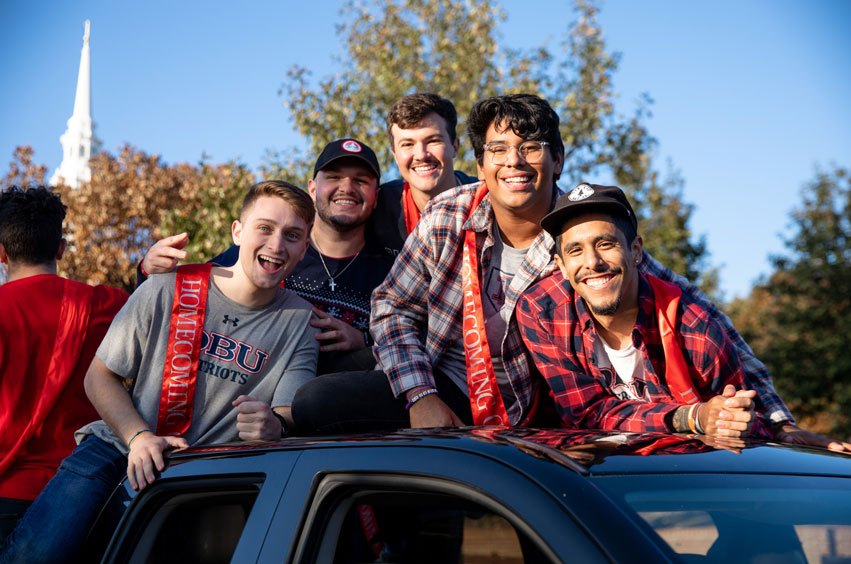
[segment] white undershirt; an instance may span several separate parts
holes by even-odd
[[[594,351],[598,359],[597,366],[602,369],[611,369],[614,373],[611,385],[611,392],[620,399],[644,399],[643,386],[641,386],[642,391],[636,390],[635,381],[644,382],[644,365],[642,353],[631,344],[626,348],[619,350],[610,347],[601,336],[594,343]]]

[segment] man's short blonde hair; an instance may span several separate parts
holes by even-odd
[[[259,197],[266,196],[279,197],[290,205],[297,215],[309,226],[313,224],[315,213],[313,201],[305,190],[287,182],[279,180],[267,180],[253,185],[244,198],[240,217],[243,218],[247,212]]]

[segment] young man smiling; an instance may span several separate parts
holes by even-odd
[[[460,141],[456,135],[457,113],[451,101],[431,93],[415,93],[399,99],[393,106],[387,116],[387,131],[395,161],[402,178],[382,184],[378,204],[371,223],[373,233],[380,246],[395,257],[401,249],[407,236],[412,232],[427,202],[438,194],[460,185],[476,182],[477,179],[454,169],[453,161],[459,149]]]
[[[305,253],[315,208],[303,190],[282,181],[265,181],[252,187],[245,199],[240,219],[233,222],[232,236],[239,249],[239,260],[234,266],[186,265],[173,274],[157,276],[140,287],[116,316],[85,376],[86,393],[103,420],[88,424],[76,432],[79,443],[9,537],[9,550],[0,557],[1,562],[46,562],[75,561],[91,524],[124,473],[133,489],[141,489],[155,480],[169,450],[195,444],[208,444],[246,440],[269,440],[282,437],[291,423],[289,407],[295,390],[315,374],[318,343],[310,326],[310,305],[280,285]],[[130,392],[122,385],[125,380],[134,381]]]
[[[527,93],[481,100],[472,110],[467,127],[476,155],[480,184],[458,187],[431,200],[384,283],[373,293],[371,326],[382,371],[315,379],[304,386],[294,400],[293,415],[301,430],[320,433],[398,426],[451,426],[473,422],[521,425],[530,422],[540,380],[517,327],[515,309],[521,293],[554,271],[552,236],[541,229],[539,221],[550,211],[559,194],[556,184],[563,162],[564,147],[559,134],[559,118],[546,101]],[[756,390],[763,411],[776,422],[792,420],[763,365],[758,362],[730,322],[700,291],[643,252],[640,269],[675,284],[706,307],[729,335],[746,370],[750,387]],[[389,378],[390,388],[381,381]]]
[[[300,431],[329,432],[387,427],[429,427],[481,423],[516,425],[528,421],[538,383],[532,376],[532,366],[511,317],[522,291],[554,270],[550,254],[551,239],[537,223],[550,209],[558,192],[556,183],[564,159],[558,117],[546,101],[534,95],[520,94],[487,99],[474,106],[467,124],[483,182],[462,186],[442,193],[430,201],[385,281],[373,292],[371,329],[376,341],[375,351],[382,371],[326,376],[304,385],[294,400],[293,415]]]
[[[745,436],[752,430],[754,391],[744,391],[744,373],[733,345],[709,313],[674,285],[639,271],[643,247],[634,211],[622,191],[617,187],[582,184],[558,201],[555,210],[543,218],[540,225],[555,238],[558,272],[533,287],[521,298],[518,310],[518,323],[526,345],[551,390],[564,427],[616,429],[639,432],[658,431],[700,432],[712,436]],[[766,419],[759,415],[758,434],[767,435]]]
[[[370,147],[351,137],[329,142],[316,160],[313,179],[308,182],[308,191],[316,206],[316,215],[310,235],[310,244],[304,257],[286,279],[285,286],[314,305],[313,327],[323,330],[315,336],[321,343],[318,369],[320,374],[359,368],[372,368],[375,363],[370,347],[372,343],[369,333],[369,302],[372,291],[384,279],[392,264],[392,258],[368,242],[365,234],[366,224],[373,214],[379,194],[380,169],[376,156]],[[155,274],[171,271],[186,254],[181,248],[189,241],[186,233],[158,241],[147,253],[141,264],[140,272]],[[210,261],[225,266],[234,265],[240,249],[235,245]]]
[[[623,192],[616,187],[581,184],[557,202],[556,209],[541,220],[541,226],[555,238],[557,272],[528,291],[518,306],[518,321],[524,341],[552,391],[563,425],[590,428],[614,428],[635,431],[692,431],[720,437],[741,438],[753,432],[764,437],[772,436],[778,441],[851,452],[851,443],[833,440],[797,427],[779,396],[774,391],[769,375],[722,313],[691,287],[683,286],[644,251],[634,212]],[[756,429],[751,429],[756,409]]]

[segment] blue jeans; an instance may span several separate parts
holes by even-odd
[[[86,540],[88,532],[107,500],[126,473],[127,459],[117,449],[94,436],[89,436],[62,462],[56,474],[48,483],[6,540],[5,550],[0,556],[0,564],[25,563],[73,562],[77,559]]]

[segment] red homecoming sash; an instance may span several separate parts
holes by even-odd
[[[84,345],[91,313],[94,287],[87,285],[66,281],[63,285],[63,293],[58,320],[58,327],[50,361],[42,388],[39,393],[37,403],[32,413],[15,413],[13,408],[12,418],[15,423],[7,430],[9,438],[18,431],[18,437],[5,453],[0,456],[0,476],[11,466],[26,443],[41,430],[42,426],[67,386],[79,360]],[[26,426],[22,425],[23,421],[27,421]]]
[[[679,287],[656,277],[649,275],[647,277],[655,296],[655,306],[662,345],[665,358],[666,370],[664,376],[672,396],[678,403],[689,404],[697,403],[700,399],[694,387],[682,352],[676,338],[677,310],[682,293]]]
[[[472,414],[475,425],[508,425],[508,416],[498,388],[486,335],[482,305],[475,231],[467,230],[464,236],[463,258],[462,267],[463,317],[463,338],[467,371],[467,381]],[[474,212],[488,191],[486,184],[482,183],[473,200],[470,215]]]
[[[403,194],[402,199],[403,209],[403,213],[405,220],[406,230],[408,234],[413,232],[421,216],[421,213],[413,199],[410,187],[407,181],[403,184]]]
[[[157,435],[181,436],[187,431],[191,423],[194,399],[194,393],[203,331],[211,264],[194,264],[178,267],[169,330],[168,346],[163,375],[161,396],[156,431]]]

